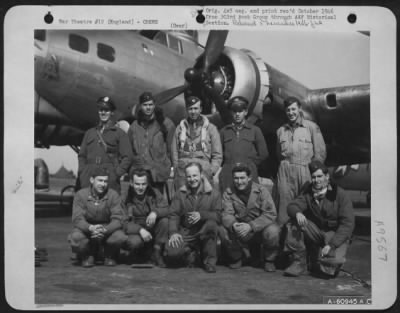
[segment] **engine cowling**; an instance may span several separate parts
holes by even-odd
[[[263,105],[268,95],[270,88],[270,79],[268,70],[263,60],[250,50],[240,50],[228,47],[225,47],[217,62],[216,61],[210,69],[211,75],[211,83],[214,89],[217,90],[226,102],[231,98],[237,96],[242,96],[249,100],[249,116],[252,115],[258,118],[262,118]],[[200,66],[202,60],[199,60],[195,67]]]
[[[35,122],[43,123],[41,122],[50,123],[55,123],[67,125],[73,125],[73,123],[65,114],[61,112],[47,101],[47,100],[42,97],[35,91],[35,111],[34,109],[35,115]]]
[[[36,123],[34,132],[35,136],[35,147],[40,148],[48,148],[52,145],[63,146],[63,145],[80,146],[84,132],[84,131],[78,128],[70,126],[65,126],[57,124],[42,124]]]
[[[49,188],[49,171],[47,165],[43,159],[35,159],[34,162],[34,177],[35,189],[40,190],[48,190]]]

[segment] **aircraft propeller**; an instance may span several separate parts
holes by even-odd
[[[207,41],[204,54],[203,65],[203,72],[208,72],[209,67],[216,62],[223,50],[228,33],[228,31],[210,31]]]
[[[223,121],[226,122],[230,119],[230,115],[223,98],[216,88],[214,88],[211,82],[211,77],[210,68],[218,59],[223,51],[228,33],[228,31],[213,30],[209,32],[204,52],[197,60],[196,64],[200,64],[202,65],[190,68],[184,71],[185,84],[161,92],[155,96],[156,101],[159,106],[171,100],[182,93],[186,96],[194,95],[200,97],[205,102],[204,105],[210,104],[209,101],[212,100],[215,104],[218,111]],[[203,62],[198,62],[200,59]]]
[[[185,84],[185,85],[178,86],[161,92],[156,95],[155,96],[155,102],[159,105],[161,105],[171,100],[183,92],[189,87]]]

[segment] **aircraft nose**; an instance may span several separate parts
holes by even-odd
[[[46,54],[44,44],[40,43],[39,41],[35,40],[34,45],[34,55],[35,61],[39,59],[40,59],[44,58]]]

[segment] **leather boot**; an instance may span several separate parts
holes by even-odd
[[[294,261],[284,272],[285,277],[286,276],[289,276],[296,277],[306,273],[306,265],[303,263],[298,261]]]
[[[154,245],[153,255],[153,259],[155,263],[155,265],[161,268],[165,268],[166,267],[166,263],[165,265],[162,255],[162,250],[160,246],[158,245]]]
[[[269,272],[275,272],[276,270],[276,268],[274,262],[266,261],[264,264],[264,271]]]
[[[198,258],[196,250],[192,250],[191,248],[187,247],[185,249],[185,253],[184,258],[186,262],[186,267],[191,268],[196,267],[196,266],[198,262]]]
[[[300,252],[302,253],[295,252],[293,256],[293,261],[290,266],[285,269],[284,274],[285,276],[289,276],[296,277],[306,273],[307,272],[306,257],[305,252]]]
[[[88,256],[83,256],[82,259],[82,267],[87,268],[93,267],[94,265],[94,257],[90,255]]]
[[[116,261],[112,258],[108,258],[106,257],[104,261],[104,265],[107,266],[116,266]]]
[[[242,267],[242,261],[240,258],[238,261],[231,263],[227,266],[229,266],[229,268],[234,269],[238,269]]]
[[[114,266],[116,265],[117,253],[117,249],[114,249],[116,248],[109,245],[105,245],[104,248],[104,265],[107,266]]]
[[[78,260],[80,258],[82,267],[86,268],[90,268],[94,266],[95,265],[94,258],[95,249],[93,244],[89,242],[89,246],[83,251],[79,251],[81,252],[77,254]]]

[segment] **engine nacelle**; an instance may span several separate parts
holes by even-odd
[[[35,124],[35,147],[42,148],[48,148],[52,145],[63,146],[63,145],[80,146],[84,132],[84,131],[75,127],[50,124]]]
[[[231,98],[237,96],[242,96],[249,100],[249,115],[254,115],[258,118],[262,118],[263,103],[268,95],[270,88],[270,80],[268,70],[263,60],[250,50],[240,50],[228,47],[225,47],[219,59],[210,69],[213,88],[217,90],[223,97],[226,102]]]
[[[42,190],[48,190],[49,188],[49,171],[47,165],[43,159],[35,159],[34,162],[34,177],[35,189]]]
[[[51,124],[60,123],[60,124],[73,125],[72,121],[64,114],[57,109],[52,105],[45,99],[35,92],[35,121],[40,123],[43,122]]]

